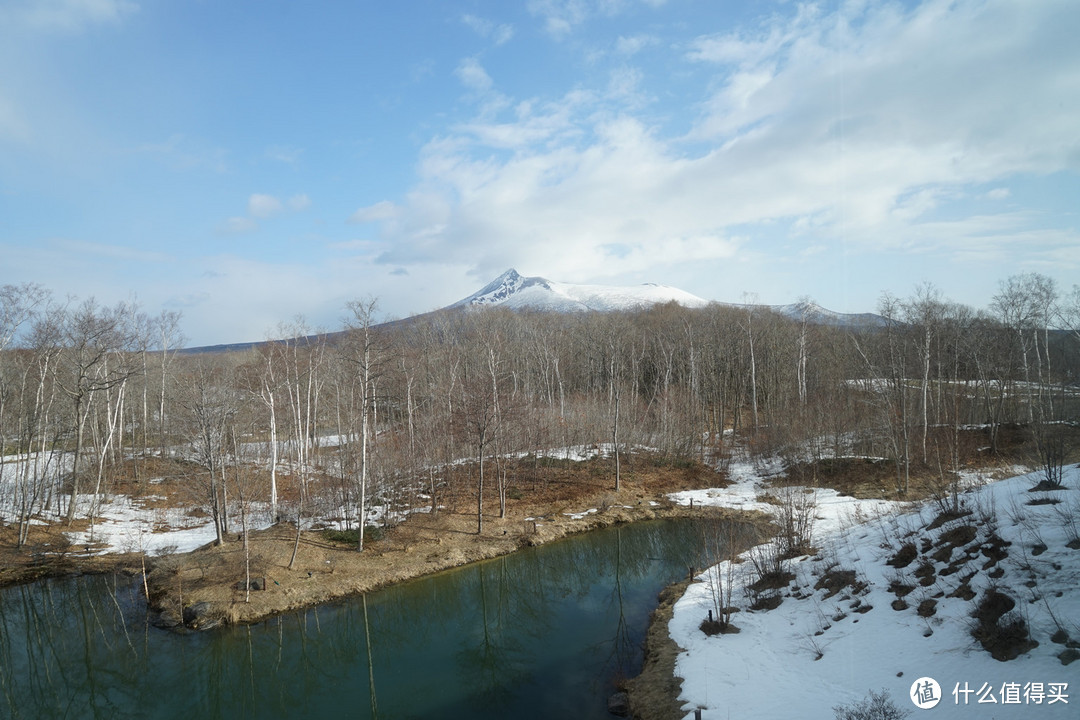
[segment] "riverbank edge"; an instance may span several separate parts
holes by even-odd
[[[631,506],[615,505],[593,511],[545,519],[537,522],[514,519],[485,521],[485,534],[458,536],[455,542],[445,543],[442,537],[421,539],[413,544],[376,553],[339,550],[360,563],[370,563],[365,572],[320,572],[303,563],[292,571],[276,568],[277,576],[265,591],[249,594],[259,602],[243,602],[244,591],[235,589],[222,598],[220,582],[202,588],[174,582],[175,573],[155,560],[155,568],[147,575],[148,607],[158,615],[157,625],[175,631],[207,630],[224,625],[251,625],[287,613],[336,602],[401,583],[506,555],[526,547],[542,545],[574,535],[626,523],[668,518],[707,517],[767,525],[772,517],[760,512],[711,507],[691,507],[672,503],[664,494]],[[194,559],[200,554],[240,552],[240,543],[233,541],[221,546],[208,546],[167,559],[174,569],[178,560]],[[264,538],[293,547],[296,526],[285,524],[264,531]],[[325,546],[316,540],[317,533],[302,533],[302,542]],[[393,563],[408,556],[414,558],[414,562]],[[426,561],[418,565],[415,558],[426,555]]]
[[[630,713],[635,720],[680,720],[685,716],[678,698],[681,693],[683,679],[675,671],[678,654],[684,650],[670,636],[668,624],[672,620],[675,605],[695,580],[685,579],[665,587],[658,595],[658,605],[651,613],[644,643],[644,655],[642,668],[639,675],[624,682],[624,690],[628,696]]]
[[[49,559],[40,563],[14,567],[0,568],[0,590],[44,580],[113,573],[121,573],[131,576],[140,574],[144,567],[144,556],[140,553],[115,553],[106,555],[82,556],[68,555],[59,559]]]

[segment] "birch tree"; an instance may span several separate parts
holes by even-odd
[[[359,526],[357,551],[363,551],[367,511],[367,500],[369,477],[369,440],[371,432],[371,412],[374,401],[374,383],[381,373],[384,359],[374,326],[378,304],[374,297],[349,302],[347,308],[349,315],[346,321],[346,334],[343,349],[345,361],[352,369],[356,389],[358,393],[352,427],[350,443],[358,445],[359,460],[356,480],[357,486],[357,517]]]
[[[74,520],[80,485],[80,463],[84,448],[85,432],[91,409],[100,392],[108,390],[124,382],[136,371],[121,354],[131,348],[132,336],[126,321],[130,314],[126,306],[122,303],[111,309],[99,307],[93,299],[89,299],[67,314],[62,336],[63,350],[59,356],[63,367],[60,376],[60,383],[71,404],[75,443],[72,463],[70,499],[66,519],[69,526]]]

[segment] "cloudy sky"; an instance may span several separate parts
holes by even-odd
[[[834,311],[872,311],[882,291],[910,296],[918,282],[932,282],[950,299],[985,308],[1001,280],[1020,271],[1042,272],[1067,288],[1080,279],[1080,5],[1074,0],[981,0],[811,3],[698,0],[418,0],[391,3],[333,0],[0,0],[0,283],[38,282],[60,296],[94,297],[106,304],[135,298],[150,312],[181,310],[189,345],[257,340],[301,314],[311,326],[336,329],[347,300],[374,295],[386,316],[405,316],[456,302],[507,269],[571,283],[672,285],[711,300],[786,303],[808,296]]]

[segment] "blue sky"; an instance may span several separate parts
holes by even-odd
[[[180,309],[190,345],[258,340],[302,314],[310,326],[337,329],[347,300],[374,295],[386,317],[440,308],[469,294],[508,268],[565,282],[609,284],[663,283],[715,300],[787,303],[808,296],[834,311],[872,311],[883,290],[905,297],[921,282],[934,283],[947,298],[984,308],[1007,276],[1031,270],[1051,276],[1065,290],[1080,280],[1080,4],[1072,0],[775,3],[704,0],[418,0],[398,3],[268,0],[0,0],[0,283],[38,282],[55,292],[108,303],[135,298],[149,311]]]

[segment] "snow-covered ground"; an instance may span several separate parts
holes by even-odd
[[[735,614],[731,618],[740,633],[706,636],[699,627],[714,604],[709,578],[726,578],[727,562],[704,572],[675,606],[669,634],[685,651],[678,657],[676,674],[684,679],[680,698],[689,719],[699,707],[703,718],[805,719],[834,718],[833,706],[850,704],[885,689],[897,707],[921,715],[910,694],[916,681],[928,677],[939,683],[938,706],[928,711],[947,718],[1080,718],[1080,662],[1065,666],[1058,657],[1067,647],[1050,639],[1059,629],[1080,642],[1080,468],[1066,469],[1065,490],[1046,493],[1027,492],[1042,476],[1033,473],[983,485],[974,484],[962,495],[963,509],[972,513],[927,530],[940,511],[934,502],[918,506],[844,498],[829,490],[813,491],[816,501],[813,543],[819,552],[788,561],[795,579],[780,591],[782,603],[773,610],[749,611],[753,562],[733,564]],[[1039,646],[1010,661],[997,661],[970,634],[977,622],[971,615],[990,586],[1011,597]],[[675,501],[767,510],[776,508],[758,501],[764,472],[745,462],[733,462],[731,472],[735,483],[731,488],[677,493]],[[828,598],[829,587],[814,588],[828,570],[853,570],[857,581]],[[887,564],[906,543],[920,548],[918,559],[901,569]],[[1008,556],[984,570],[993,552],[995,536],[1006,542]],[[914,586],[899,609],[898,595],[889,589],[901,585]],[[948,552],[942,533],[968,539]],[[935,599],[934,614],[920,617],[916,608]],[[970,573],[971,599],[963,599],[960,587]],[[1040,497],[1060,500],[1059,504],[1027,504]]]
[[[167,507],[154,507],[154,497],[133,498],[126,495],[119,494],[99,497],[92,526],[84,531],[64,533],[76,548],[90,548],[89,553],[142,552],[153,555],[190,551],[215,540],[214,522],[208,517],[192,516],[185,508]],[[80,507],[88,506],[93,500],[92,495],[79,495]]]
[[[98,496],[88,493],[77,496],[76,518],[93,518],[91,525],[84,530],[64,532],[76,553],[99,554],[143,551],[151,555],[189,552],[213,541],[216,537],[213,521],[205,512],[198,512],[189,504],[178,506],[154,495],[135,497],[120,493],[104,493]],[[33,454],[7,455],[0,466],[0,500],[13,501],[16,480],[31,464],[30,472],[42,472],[41,468],[48,466],[51,472],[71,471],[72,453]],[[385,504],[370,503],[366,509],[367,524],[397,523],[411,512],[429,512],[430,508],[393,509]],[[343,518],[351,514],[339,506],[320,508],[321,517],[305,518],[305,528],[318,527],[345,528],[346,522],[324,518]],[[267,528],[272,522],[269,504],[254,502],[248,508],[249,527],[254,530]],[[247,443],[244,447],[245,457],[270,457],[269,445],[265,443]],[[230,501],[229,514],[229,530],[234,533],[241,529],[240,507]],[[17,515],[14,508],[0,501],[0,522],[13,522]],[[342,443],[340,434],[319,437],[319,443],[325,448]],[[62,494],[60,504],[52,508],[57,520],[66,513],[67,495]],[[287,518],[295,515],[295,507],[284,506],[280,510]],[[295,466],[279,462],[279,471],[294,472]],[[45,519],[37,515],[29,520],[31,524],[47,524]],[[162,482],[163,478],[151,478],[147,482],[152,485]],[[572,450],[575,457],[588,450],[581,448]],[[317,473],[317,468],[309,466],[309,473]]]

